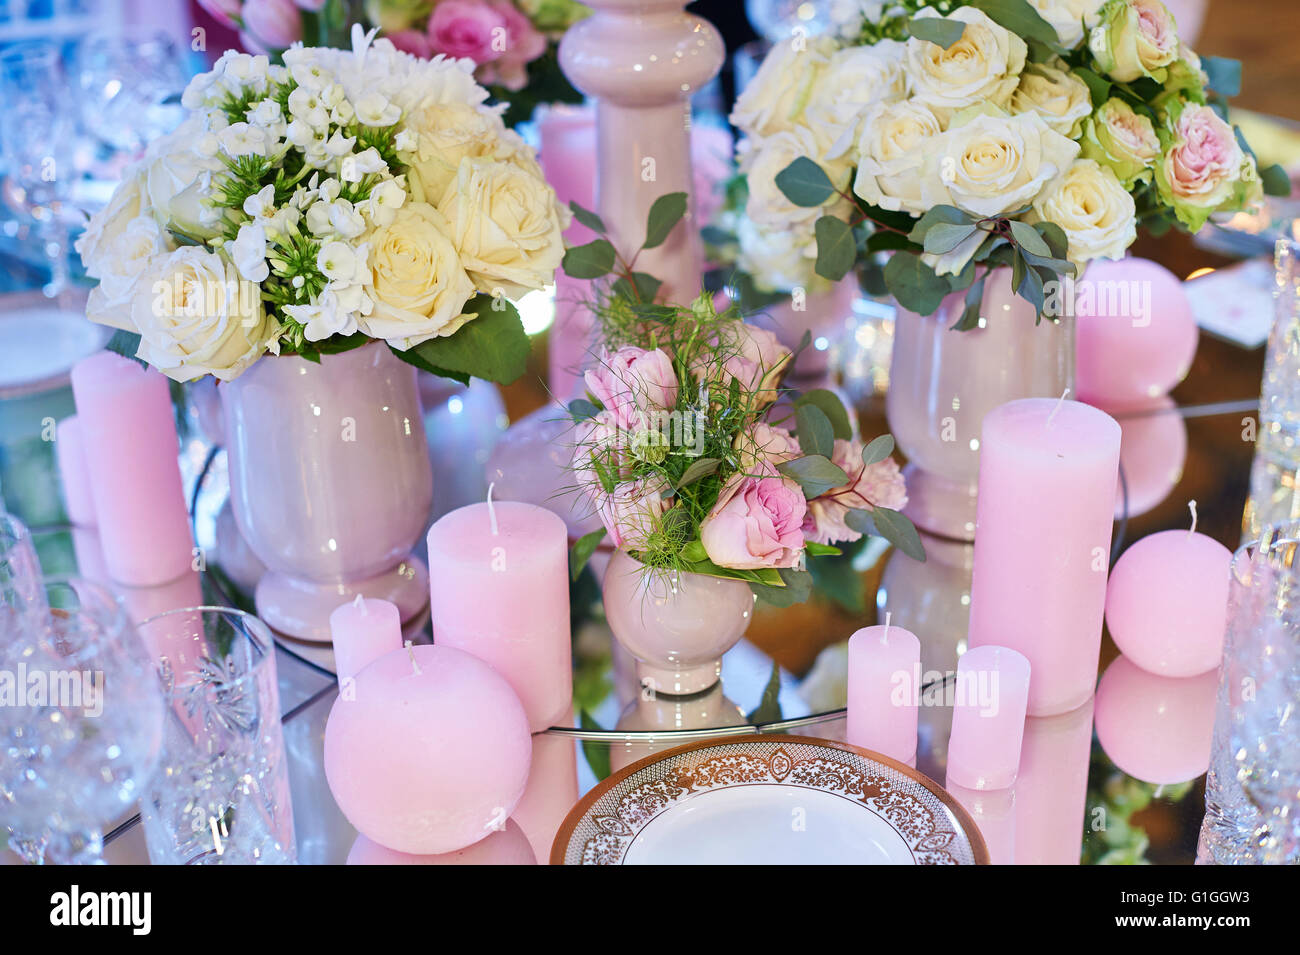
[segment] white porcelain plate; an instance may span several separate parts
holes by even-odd
[[[664,864],[987,864],[985,845],[970,817],[941,787],[914,770],[881,755],[833,741],[794,736],[756,735],[687,745],[638,761],[601,782],[578,803],[562,825],[552,850],[552,863],[573,865]]]

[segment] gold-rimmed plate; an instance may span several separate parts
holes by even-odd
[[[588,865],[670,864],[841,864],[964,865],[988,863],[988,853],[974,822],[949,794],[921,773],[885,756],[835,741],[786,735],[752,735],[685,745],[639,761],[608,777],[579,801],[560,828],[552,849],[551,864]]]

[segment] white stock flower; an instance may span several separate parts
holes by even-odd
[[[222,150],[231,157],[238,157],[250,155],[268,156],[274,144],[265,130],[246,123],[234,123],[218,132],[217,137]]]
[[[395,180],[387,180],[377,184],[371,191],[367,199],[356,206],[374,226],[380,227],[390,225],[394,219],[398,210],[406,203],[407,191]]]
[[[309,341],[320,341],[335,335],[352,335],[359,329],[356,313],[343,307],[338,295],[333,289],[326,288],[315,302],[298,306],[285,306],[284,312],[304,326],[304,338]]]
[[[269,275],[269,267],[266,260],[267,246],[266,228],[263,224],[255,220],[241,225],[236,238],[230,245],[229,253],[234,264],[241,275],[252,282],[263,282]]]
[[[864,117],[862,134],[858,145],[859,159],[854,185],[854,192],[867,202],[885,209],[920,215],[928,208],[921,191],[920,171],[926,160],[926,153],[930,140],[942,132],[942,124],[929,108],[911,99],[903,102],[878,104]]]
[[[355,103],[356,116],[359,122],[367,126],[384,127],[391,126],[401,118],[402,110],[379,93],[369,93]]]
[[[340,166],[340,178],[346,182],[359,182],[367,176],[377,173],[388,173],[388,166],[375,148],[371,147],[360,152],[344,158]]]
[[[839,158],[857,140],[865,112],[876,103],[899,101],[907,95],[907,79],[901,63],[905,46],[897,41],[883,40],[871,46],[848,47],[832,54],[826,67],[817,78],[804,113],[804,121],[830,142],[825,154],[827,158]]]
[[[1033,208],[1038,217],[1061,227],[1069,242],[1068,258],[1077,265],[1098,258],[1121,259],[1136,237],[1136,209],[1133,197],[1122,185],[1112,170],[1090,159],[1079,159],[1033,203]]]
[[[946,50],[939,45],[912,37],[907,40],[904,64],[912,85],[913,99],[929,107],[946,123],[955,112],[973,105],[986,103],[1001,107],[1006,105],[1017,86],[1026,60],[1027,46],[1024,40],[996,23],[980,10],[973,7],[960,7],[944,18],[965,23],[963,37]],[[915,16],[919,19],[942,17],[934,8],[924,7]]]

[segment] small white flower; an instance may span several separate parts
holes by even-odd
[[[378,184],[372,189],[369,196],[362,205],[364,213],[375,226],[386,226],[392,223],[397,211],[404,203],[407,197],[405,189],[395,180],[389,180]]]
[[[322,181],[317,189],[317,194],[321,200],[327,203],[333,202],[338,196],[341,190],[341,184],[338,179],[332,177]]]
[[[317,265],[321,272],[332,281],[350,282],[357,271],[357,252],[345,242],[336,240],[325,243],[318,252]]]
[[[355,315],[341,308],[337,295],[332,289],[326,289],[314,303],[297,306],[285,306],[284,312],[297,321],[304,325],[304,337],[310,341],[319,341],[336,334],[353,334],[357,329]]]
[[[232,157],[238,157],[248,155],[268,155],[270,145],[269,138],[264,131],[246,123],[235,123],[220,132],[218,136],[222,150]]]
[[[355,137],[346,137],[341,130],[336,130],[324,145],[325,150],[331,156],[336,158],[346,156],[351,152],[355,142]]]
[[[266,249],[267,243],[265,226],[261,222],[254,221],[241,226],[236,239],[230,244],[229,253],[234,264],[242,276],[252,282],[263,282],[269,275],[269,267],[266,260]]]
[[[372,147],[360,153],[344,158],[340,168],[340,177],[347,182],[359,182],[367,175],[388,171],[387,165],[376,149]]]
[[[279,102],[272,99],[263,99],[247,111],[247,120],[254,125],[265,128],[277,126],[282,122],[283,118]]]
[[[356,116],[361,123],[371,126],[391,126],[401,118],[401,109],[389,102],[387,98],[380,94],[372,92],[361,97],[355,104]]]
[[[350,201],[343,199],[338,199],[329,205],[329,220],[334,232],[344,239],[354,238],[365,231],[366,225],[361,215]]]
[[[414,151],[418,144],[418,139],[407,129],[403,129],[396,134],[394,141],[394,147],[400,152],[405,152]]]
[[[302,87],[298,87],[289,95],[288,104],[290,115],[307,123],[314,128],[321,128],[327,126],[329,117],[328,111],[322,101],[318,92]]]

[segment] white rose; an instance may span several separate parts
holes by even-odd
[[[746,215],[757,223],[773,227],[810,222],[842,205],[844,200],[834,195],[821,207],[801,207],[790,201],[776,183],[776,177],[796,159],[806,157],[818,163],[837,188],[842,190],[848,186],[851,170],[848,159],[827,162],[821,154],[821,146],[812,130],[807,127],[800,126],[757,140],[748,140],[741,146],[740,167],[745,174],[748,192]]]
[[[212,175],[223,168],[221,161],[210,155],[203,155],[194,148],[207,132],[199,120],[193,118],[184,122],[174,131],[151,144],[144,157],[145,183],[149,203],[161,222],[196,237],[209,238],[215,235],[216,211],[204,201],[210,195]]]
[[[1097,258],[1121,259],[1136,237],[1136,212],[1134,199],[1119,181],[1113,170],[1089,159],[1075,160],[1065,175],[1049,186],[1033,205],[1037,217],[1060,226],[1069,240],[1068,258],[1077,265]]]
[[[407,167],[407,184],[414,200],[436,204],[456,177],[462,158],[485,158],[508,159],[520,151],[520,143],[506,135],[506,128],[496,113],[463,103],[430,104],[408,115],[404,121],[405,131],[413,137],[415,145],[411,150],[399,154],[399,158]]]
[[[828,282],[815,274],[816,254],[816,243],[812,224],[797,224],[769,229],[758,225],[745,216],[740,221],[737,232],[739,247],[738,268],[752,277],[757,287],[768,292],[787,292],[797,288],[808,290],[828,286]]]
[[[805,111],[805,122],[831,143],[825,153],[826,158],[838,158],[856,142],[865,112],[876,103],[899,101],[907,95],[907,79],[902,66],[904,44],[890,40],[882,40],[874,45],[851,47],[835,52],[817,80]]]
[[[1097,24],[1097,14],[1106,0],[1029,0],[1030,4],[1056,32],[1061,45],[1070,51],[1080,45],[1090,29]]]
[[[831,38],[822,36],[811,37],[797,36],[776,44],[764,59],[758,71],[737,98],[730,119],[736,127],[753,136],[767,136],[791,129],[799,120],[815,84],[827,66],[835,45]]]
[[[224,381],[234,379],[269,348],[278,332],[278,326],[263,310],[258,285],[241,279],[231,261],[200,246],[185,246],[158,260],[140,277],[131,306],[131,321],[142,337],[138,356],[177,381],[187,381],[209,373]]]
[[[983,12],[973,7],[960,7],[945,18],[966,24],[962,38],[946,50],[939,45],[912,37],[906,42],[905,67],[911,81],[914,99],[928,106],[945,122],[957,111],[972,105],[986,103],[1005,107],[1016,87],[1026,59],[1027,45],[1022,39],[994,22]],[[916,14],[916,18],[941,17],[933,8],[925,7]]]
[[[87,304],[87,318],[101,324],[131,330],[130,308],[140,277],[160,257],[174,248],[167,235],[150,215],[144,214],[132,219],[111,241],[100,247],[96,263],[100,284],[91,290]]]
[[[925,162],[929,141],[942,132],[941,123],[929,108],[917,102],[909,101],[877,104],[864,118],[862,135],[858,143],[859,159],[854,186],[854,192],[867,202],[885,209],[920,215],[928,208],[921,190],[920,171]]]
[[[1092,113],[1091,93],[1087,85],[1078,77],[1055,65],[1040,64],[1029,66],[1021,76],[1020,84],[1012,96],[1010,106],[1013,113],[1038,112],[1053,130],[1071,138],[1078,138],[1083,121]]]
[[[133,220],[151,210],[145,188],[143,164],[135,164],[127,168],[121,181],[105,206],[92,215],[84,232],[74,243],[89,277],[101,279],[114,271],[109,261],[115,257],[110,250],[116,240]]]
[[[376,231],[371,238],[371,280],[374,309],[371,315],[361,322],[361,329],[368,335],[388,341],[395,349],[404,350],[430,338],[452,334],[464,323],[463,307],[475,293],[475,288],[461,263],[460,258],[447,233],[447,223],[437,210],[424,202],[410,202],[397,210],[391,224]]]
[[[1028,205],[1047,184],[1065,171],[1079,152],[1079,144],[1052,130],[1038,113],[1025,113],[1013,116],[980,112],[958,119],[954,127],[927,143],[927,161],[922,173],[922,192],[927,207],[940,204],[954,205],[973,215],[983,217],[997,216]]]
[[[448,220],[449,235],[477,289],[494,295],[498,288],[511,297],[551,284],[564,253],[562,232],[568,218],[562,215],[553,189],[545,182],[533,161],[527,164],[467,158],[461,160],[456,179],[450,184],[436,208]]]

